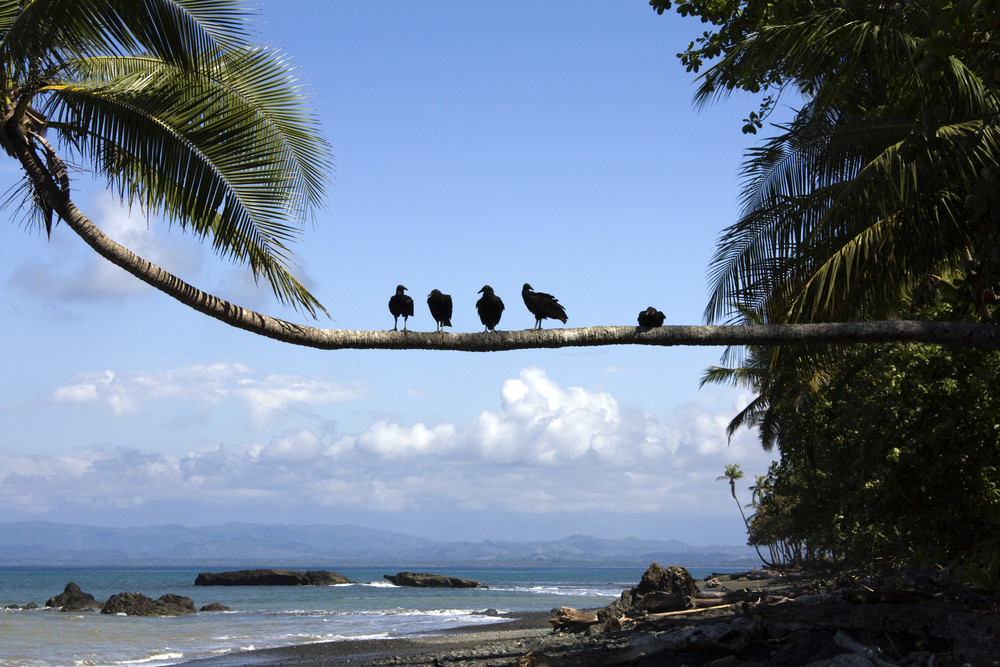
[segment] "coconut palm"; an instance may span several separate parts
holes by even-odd
[[[851,0],[818,4],[749,33],[706,73],[697,97],[702,103],[764,73],[804,94],[805,104],[779,134],[748,154],[743,170],[746,179],[740,219],[723,233],[712,265],[713,293],[705,313],[708,321],[741,320],[741,309],[762,314],[764,322],[857,320],[898,317],[902,306],[927,276],[961,275],[981,320],[989,320],[1000,273],[997,255],[1000,176],[1000,94],[994,73],[1000,61],[997,33],[989,28],[989,10],[973,10],[952,32],[942,32],[943,9],[928,2],[881,4]]]
[[[189,304],[211,299],[107,239],[73,202],[72,157],[130,206],[136,206],[211,242],[214,251],[247,266],[270,285],[278,299],[314,315],[322,306],[288,270],[288,246],[312,208],[321,203],[332,157],[285,53],[251,43],[246,31],[252,4],[241,0],[0,0],[0,81],[4,116],[0,141],[7,154],[20,162],[26,177],[20,192],[32,219],[49,233],[61,219],[105,257]]]
[[[735,487],[735,480],[744,478],[744,474],[739,464],[726,464],[724,474],[716,478],[718,480],[727,480],[730,485],[732,497],[737,504],[740,513],[748,532],[750,531],[749,523],[742,506],[737,497]],[[771,565],[762,555],[758,547],[754,545],[755,550],[764,564],[770,567]]]

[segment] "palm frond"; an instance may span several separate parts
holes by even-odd
[[[255,274],[265,275],[284,302],[295,302],[300,289],[282,279],[288,257],[288,243],[297,237],[300,224],[310,208],[320,204],[331,160],[328,146],[318,132],[316,120],[304,106],[300,91],[289,77],[282,54],[264,48],[220,55],[195,72],[152,58],[92,58],[67,64],[75,84],[50,85],[44,110],[51,126],[61,131],[117,189],[123,200],[162,214],[167,220],[211,237],[216,251],[249,263]]]

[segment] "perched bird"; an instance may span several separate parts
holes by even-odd
[[[427,303],[431,313],[437,325],[436,331],[443,332],[443,326],[452,326],[451,322],[451,318],[453,310],[452,296],[444,294],[439,289],[434,289],[428,296]]]
[[[665,320],[665,314],[651,306],[644,311],[640,312],[638,316],[638,323],[640,327],[647,328],[653,328],[662,326]]]
[[[558,300],[550,294],[534,291],[530,284],[524,283],[522,290],[522,298],[529,311],[534,315],[536,320],[534,329],[541,329],[541,320],[548,318],[559,320],[565,324],[567,321],[567,317],[564,307],[558,303]]]
[[[476,306],[481,321],[485,326],[487,330],[493,331],[499,322],[504,309],[504,305],[501,299],[495,295],[493,288],[486,284],[479,292],[484,295],[477,301]]]
[[[412,298],[403,292],[408,289],[402,285],[397,285],[395,295],[390,298],[388,305],[390,311],[394,317],[394,331],[398,331],[398,317],[404,317],[404,332],[407,331],[407,317],[414,315],[414,307]]]

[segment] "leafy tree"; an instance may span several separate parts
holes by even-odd
[[[51,234],[54,221],[62,220],[106,257],[155,286],[171,285],[189,302],[210,298],[109,241],[73,203],[69,159],[77,156],[129,206],[137,206],[208,240],[219,254],[249,266],[255,276],[265,278],[280,300],[314,314],[323,307],[287,269],[288,244],[311,209],[321,203],[332,156],[284,52],[251,44],[246,33],[251,3],[240,0],[73,0],[0,0],[0,89],[5,107],[0,146],[24,168],[25,180],[20,192],[29,217]]]
[[[911,344],[859,345],[843,350],[828,383],[804,400],[797,396],[794,410],[778,401],[782,458],[769,472],[768,488],[751,523],[751,541],[764,544],[780,541],[803,544],[802,554],[814,557],[960,559],[992,536],[1000,514],[1000,404],[993,389],[1000,380],[1000,356],[997,352]]]
[[[946,5],[930,0],[885,5],[858,0],[780,1],[682,0],[675,5],[681,14],[696,16],[715,26],[680,56],[693,72],[716,60],[701,76],[696,100],[703,104],[737,89],[766,93],[763,110],[750,125],[755,128],[784,91],[792,89],[805,100],[792,122],[779,128],[779,134],[749,154],[743,169],[746,180],[741,218],[723,233],[713,265],[713,294],[705,315],[712,321],[754,313],[765,322],[853,320],[897,317],[927,276],[954,277],[966,288],[978,319],[990,322],[1000,280],[1000,194],[1000,123],[1000,46],[996,0],[969,0]],[[660,12],[673,5],[667,0],[650,2]]]

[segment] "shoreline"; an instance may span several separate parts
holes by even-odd
[[[578,667],[639,664],[738,665],[795,667],[805,664],[925,664],[955,665],[996,663],[1000,650],[1000,595],[956,583],[947,570],[930,568],[875,575],[863,572],[823,571],[730,575],[696,582],[699,592],[686,596],[680,609],[661,611],[654,608],[665,588],[646,593],[623,592],[622,600],[629,606],[638,594],[641,607],[612,607],[613,616],[583,628],[565,628],[557,611],[512,612],[501,617],[511,619],[485,625],[462,626],[427,634],[383,639],[349,640],[245,651],[184,662],[187,667],[319,667],[324,664],[369,667],[461,664],[473,667],[572,665]]]
[[[372,667],[389,664],[398,665],[435,664],[438,659],[458,656],[477,659],[507,659],[512,662],[530,651],[533,645],[554,636],[549,619],[554,616],[550,610],[505,613],[499,617],[510,619],[487,624],[459,626],[430,634],[422,634],[381,639],[351,639],[239,651],[211,657],[193,659],[177,664],[187,667],[233,667],[252,666],[263,667],[276,666],[317,667],[334,664],[348,664],[364,667]]]

